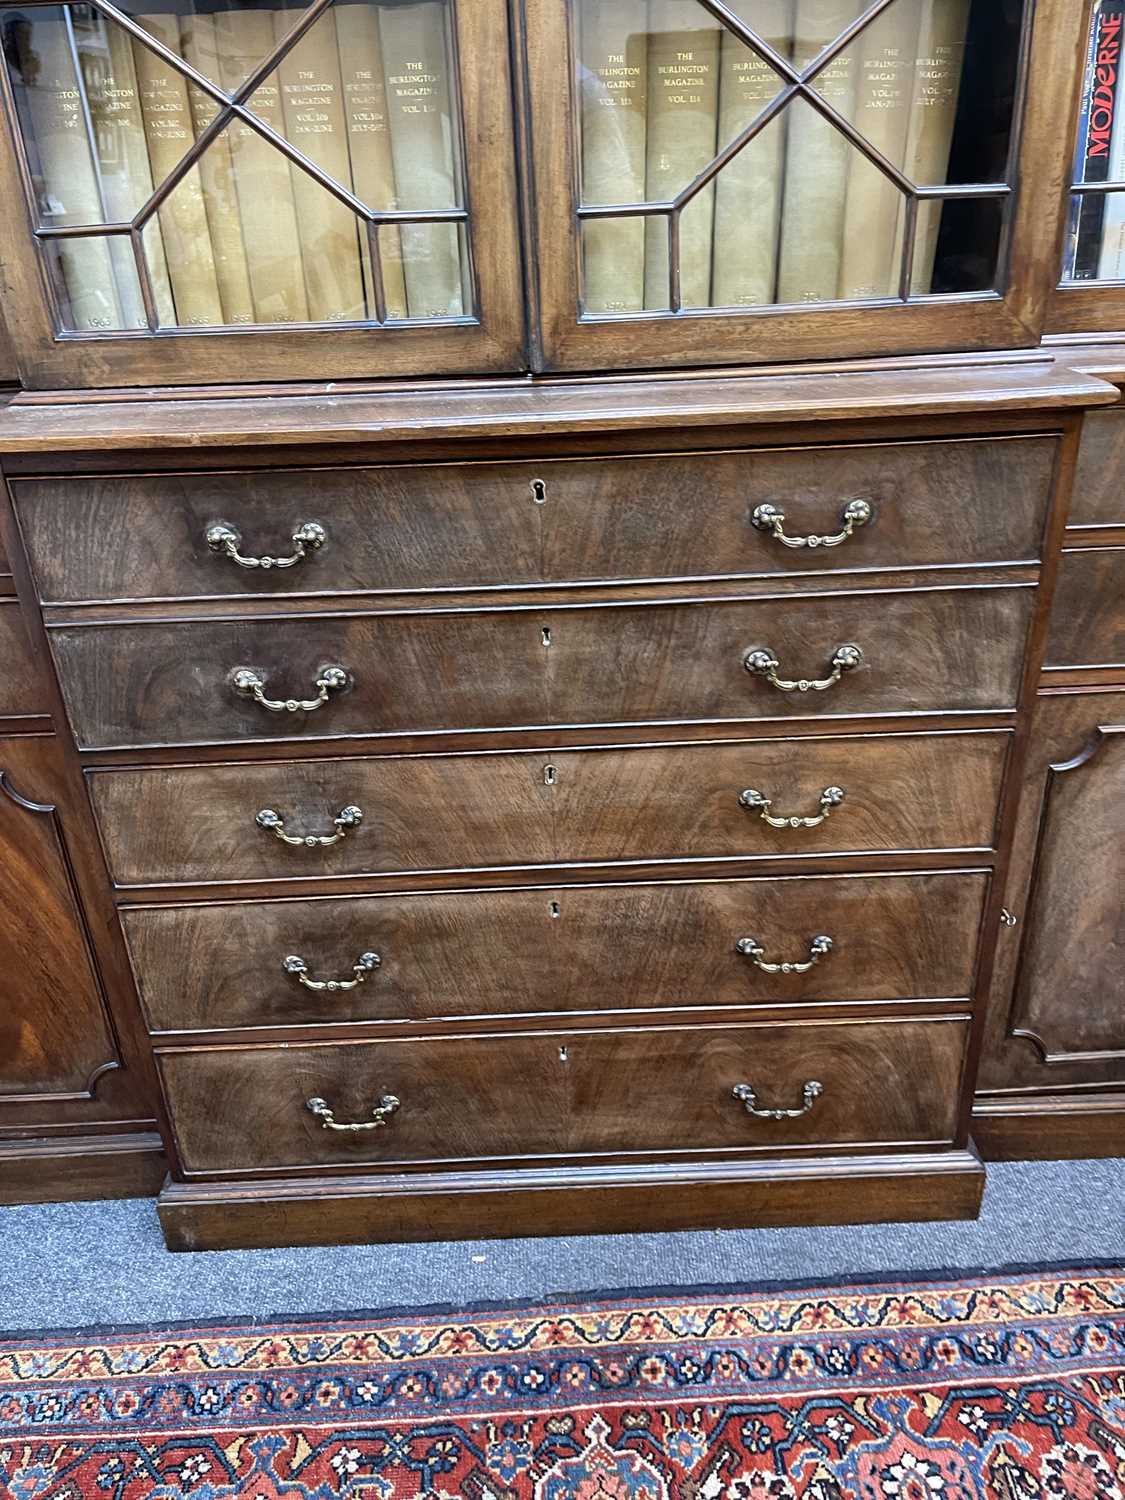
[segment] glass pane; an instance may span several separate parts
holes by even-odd
[[[84,237],[68,240],[49,240],[44,243],[44,257],[49,279],[54,289],[61,327],[66,330],[87,333],[147,327],[135,259],[127,237],[110,237]]]
[[[787,124],[787,117],[785,113],[772,119],[721,171],[716,182],[715,221],[711,298],[712,305],[723,307],[745,307],[768,304],[775,301]]]
[[[1125,280],[1125,193],[1112,192],[1103,194],[1074,196],[1071,201],[1070,224],[1063,279],[1080,281],[1099,280]]]
[[[919,204],[911,294],[951,294],[989,291],[996,288],[999,251],[1006,209],[1004,200],[970,200],[924,201]]]
[[[404,224],[400,227],[402,266],[408,315],[412,319],[454,318],[471,314],[472,308],[468,289],[466,245],[460,226],[444,223]]]
[[[795,100],[787,109],[787,149],[782,198],[782,221],[779,251],[777,300],[781,303],[809,303],[835,300],[838,291],[849,163],[855,150],[841,133],[804,100]]]
[[[168,59],[86,6],[50,6],[0,12],[5,52],[34,193],[34,210],[42,228],[135,222],[140,229],[160,327],[176,328],[375,321],[377,313],[367,222],[332,190],[333,184],[372,212],[457,212],[466,199],[448,0],[337,0],[285,54],[246,102],[263,125],[302,154],[309,167],[293,162],[259,130],[230,115],[202,150],[197,143],[225,106],[176,67],[179,58],[229,94],[271,58],[304,12],[301,5],[130,0],[129,13],[172,56]],[[380,228],[387,319],[465,317],[472,309],[467,230],[455,223],[406,224]],[[50,249],[50,268],[69,327],[82,331],[148,326],[131,241],[123,237],[67,241]]]
[[[646,219],[634,218],[589,220],[581,226],[581,244],[584,286],[584,308],[590,314],[618,314],[639,312],[645,308],[645,255]],[[654,222],[666,230],[666,217],[658,216]]]
[[[696,0],[573,0],[575,20],[581,204],[590,206],[667,205],[680,198],[680,289],[683,308],[728,308],[899,299],[909,184],[1005,183],[1025,0],[896,0],[865,21],[871,0],[737,0],[730,9],[779,59],[773,64]],[[595,220],[580,213],[585,311],[589,317],[669,308],[667,215]],[[920,250],[914,285],[928,295],[994,286],[1003,211],[973,199],[974,208],[919,210]],[[859,21],[859,29],[797,95],[760,123],[785,86],[783,63],[806,72]],[[717,157],[743,140],[718,171]]]

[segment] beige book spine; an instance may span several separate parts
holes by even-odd
[[[324,12],[282,61],[278,70],[285,138],[339,185],[350,188],[351,173],[335,17],[331,10]],[[292,190],[301,245],[310,318],[314,321],[363,321],[365,310],[360,254],[361,220],[303,169],[291,163]],[[278,42],[291,29],[301,11],[284,8],[275,14],[275,29]]]
[[[230,133],[225,129],[206,149],[198,164],[224,322],[232,327],[254,323],[254,307],[236,189]],[[221,70],[214,20],[211,15],[189,14],[180,17],[181,46],[186,60],[212,82],[221,83]],[[189,84],[189,100],[194,132],[197,138],[210,125],[219,109],[212,96]]]
[[[871,24],[860,38],[860,65],[854,121],[861,135],[900,171],[905,163],[922,0],[899,0]],[[905,200],[896,185],[857,151],[852,151],[848,175],[839,297],[848,300],[869,300],[898,295],[901,257],[898,231]]]
[[[946,181],[962,76],[970,0],[923,0],[916,58],[905,167],[906,175],[919,186],[940,185]],[[923,294],[931,288],[942,209],[940,202],[927,205],[920,204],[911,283],[912,293]]]
[[[454,208],[460,198],[454,135],[458,123],[452,118],[448,52],[445,37],[445,6],[434,0],[383,8],[379,16],[398,207],[404,210]],[[411,318],[462,316],[464,307],[460,247],[455,224],[406,225],[401,232],[408,310]]]
[[[159,222],[179,327],[221,325],[222,310],[198,166],[183,178],[158,210]],[[186,78],[142,43],[134,40],[133,51],[148,151],[154,180],[159,183],[173,170],[193,143],[194,137]],[[138,22],[172,52],[179,53],[179,25],[175,14],[138,15]]]
[[[62,9],[25,12],[23,27],[15,31],[14,42],[21,81],[16,90],[21,117],[26,119],[39,219],[45,226],[58,227],[103,222],[104,217],[91,144],[86,130],[81,87]],[[57,265],[65,285],[68,304],[66,326],[85,333],[122,328],[123,321],[108,244],[103,240],[83,238],[57,241]]]
[[[101,173],[101,191],[107,217],[117,221],[129,221],[154,190],[131,42],[128,34],[109,21],[95,35],[97,49],[78,46]],[[145,328],[148,322],[131,242],[121,236],[109,242],[125,327]],[[145,239],[145,252],[160,324],[174,324],[175,314],[162,237],[156,223]]]
[[[648,117],[646,148],[646,201],[665,201],[684,188],[713,158],[716,152],[720,29],[694,0],[649,0]],[[683,307],[709,306],[715,189],[711,182],[687,205],[680,217],[680,292]],[[659,217],[647,220],[645,239],[645,307],[660,308],[669,306],[669,282],[667,221]]]
[[[396,194],[381,41],[377,13],[368,0],[337,0],[334,6],[353,192],[372,210],[389,210],[395,206]],[[400,229],[394,225],[383,225],[379,231],[380,260],[387,317],[392,321],[407,318],[407,305]],[[360,247],[367,294],[367,313],[373,319],[376,313],[369,251],[365,234]]]
[[[597,205],[644,201],[648,79],[648,0],[620,0],[609,6],[602,0],[583,0],[579,15],[579,84],[582,148],[582,202]],[[583,229],[584,303],[590,313],[636,313],[644,308],[645,228],[642,218],[623,218],[615,220],[587,220]]]
[[[778,116],[752,139],[722,171],[716,182],[711,302],[716,307],[747,307],[772,303],[775,293],[785,146],[785,116]],[[779,92],[784,82],[771,66],[729,32],[721,39],[718,145],[724,147],[735,138]],[[762,0],[748,19],[758,35],[786,59],[792,47],[793,0]]]
[[[288,323],[309,321],[302,257],[288,159],[248,125],[235,121],[229,128],[231,155],[256,323]],[[233,9],[215,12],[214,22],[223,86],[229,91],[239,86],[276,45],[272,11]],[[271,74],[248,101],[259,118],[281,136],[285,133],[277,75]]]
[[[840,277],[847,174],[853,146],[810,105],[796,99],[787,106],[788,119],[777,302],[793,304],[834,300]],[[797,0],[794,25],[793,63],[802,70],[855,19],[856,7],[852,0]],[[856,90],[855,48],[848,48],[815,80],[818,91],[845,119],[853,115]]]

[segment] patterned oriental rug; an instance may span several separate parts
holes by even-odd
[[[860,1285],[640,1293],[546,1305],[197,1327],[0,1338],[0,1494],[13,1500],[258,1497],[361,1497],[365,1500],[924,1500],[1125,1500],[1125,1270],[1101,1268]]]

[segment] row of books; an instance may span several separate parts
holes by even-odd
[[[1079,183],[1111,183],[1125,180],[1125,101],[1121,88],[1122,39],[1125,34],[1125,0],[1099,0],[1093,11],[1087,56],[1075,175]],[[1125,279],[1125,194],[1095,193],[1074,198],[1064,265],[1064,280]]]
[[[684,307],[732,307],[879,298],[898,295],[906,203],[902,193],[811,105],[799,98],[790,102],[682,211],[680,235],[680,285]],[[695,0],[579,0],[582,195],[585,205],[663,202],[682,191],[779,93],[783,79]],[[970,0],[896,0],[817,77],[814,87],[865,139],[919,186],[945,183],[956,116]],[[666,216],[586,220],[583,231],[586,308],[591,313],[629,313],[669,306],[668,239]],[[802,70],[856,19],[856,0],[735,0],[732,9],[780,55]],[[940,202],[920,205],[912,291],[930,291],[941,213]]]
[[[367,320],[376,313],[367,228],[350,209],[249,126],[236,120],[219,133],[149,222],[144,247],[161,325],[185,327]],[[444,5],[437,0],[372,5],[363,0],[340,0],[322,15],[247,102],[258,117],[371,209],[451,209],[461,200]],[[5,48],[43,226],[127,222],[175,168],[220,106],[145,45],[86,5],[9,12]],[[188,5],[136,16],[147,32],[227,92],[239,86],[292,28],[301,10],[254,5],[194,10]],[[381,225],[379,247],[387,317],[392,319],[458,317],[464,312],[461,234],[456,224]],[[127,237],[52,239],[69,306],[68,326],[80,330],[144,328],[146,319],[134,253]]]

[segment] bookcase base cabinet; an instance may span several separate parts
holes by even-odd
[[[832,397],[856,404],[830,424],[818,402],[794,419],[784,379],[732,379],[733,406],[701,401],[698,427],[670,426],[663,410],[698,393],[695,381],[534,391],[562,435],[512,431],[527,414],[528,391],[491,392],[470,440],[447,427],[401,442],[387,436],[396,398],[368,394],[329,437],[324,403],[299,396],[240,406],[240,447],[181,447],[155,408],[146,458],[107,421],[100,452],[79,405],[51,413],[61,450],[6,459],[21,544],[89,792],[162,1100],[171,1171],[158,1211],[173,1248],[968,1217],[978,1212],[984,1172],[970,1142],[969,1116],[1024,726],[1038,682],[1082,410],[1114,395],[1102,382],[1019,361],[965,367],[952,412],[948,368],[832,374]],[[652,458],[674,465],[712,554],[658,544],[677,510]],[[252,556],[315,520],[323,532],[313,556],[280,571],[240,567],[230,547]],[[140,571],[106,572],[97,520],[125,507]],[[272,489],[278,417],[306,428]],[[439,463],[445,510],[402,502]],[[64,455],[75,423],[86,428],[81,474]],[[449,515],[461,541],[430,548]],[[584,431],[565,420],[581,401]],[[212,425],[232,415],[208,401]]]

